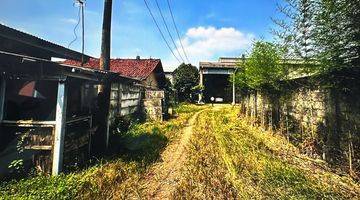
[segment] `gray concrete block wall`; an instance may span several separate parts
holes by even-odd
[[[156,121],[163,121],[164,104],[163,104],[165,96],[164,91],[160,90],[148,90],[146,91],[145,92],[145,99],[143,100],[144,108],[146,114],[148,118],[148,119]]]
[[[304,86],[293,89],[290,93],[279,95],[275,95],[269,94],[259,91],[242,96],[241,106],[243,114],[252,118],[254,122],[260,125],[265,129],[279,131],[290,138],[296,144],[300,147],[301,151],[317,158],[321,158],[332,161],[339,160],[346,163],[351,153],[356,170],[360,171],[360,102],[355,100],[360,98],[360,94],[354,93],[346,93],[332,90],[318,86],[308,87]],[[337,158],[332,157],[332,151],[339,154]],[[353,148],[350,153],[349,147]]]

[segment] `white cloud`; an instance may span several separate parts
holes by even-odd
[[[64,18],[62,19],[61,20],[61,21],[66,23],[73,24],[77,24],[78,22],[78,20],[71,18]]]
[[[251,44],[255,37],[253,34],[244,33],[232,27],[215,28],[211,26],[207,27],[200,27],[189,28],[186,34],[182,39],[182,42],[189,58],[191,63],[196,66],[198,65],[200,61],[217,60],[217,57],[222,56],[239,56],[241,52],[249,48]],[[169,56],[169,58],[164,60],[164,65],[166,70],[172,70],[177,67],[178,64],[176,60],[173,56]]]
[[[208,13],[205,17],[207,19],[212,19],[216,17],[216,14],[213,12]]]

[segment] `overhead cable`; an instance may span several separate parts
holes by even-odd
[[[160,14],[165,27],[172,42],[175,47],[176,50],[182,61],[185,63],[185,62],[179,51],[177,46],[174,40],[167,24],[163,14],[159,5],[158,0],[155,0],[157,8],[158,8],[159,14]]]
[[[176,59],[180,64],[181,62],[178,58],[174,53],[172,49],[166,39],[156,20],[148,4],[147,0],[144,0],[144,2],[156,26],[162,37],[162,38],[171,52],[172,54]]]
[[[190,62],[187,55],[187,54],[184,47],[180,36],[179,31],[175,22],[174,17],[171,6],[169,0],[167,0],[167,2],[170,14],[171,14],[171,16],[175,29],[177,33],[178,38],[182,48],[184,54],[186,59],[188,62],[189,64]]]

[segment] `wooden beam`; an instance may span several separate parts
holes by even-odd
[[[0,122],[3,121],[4,115],[5,110],[4,109],[5,96],[6,84],[5,77],[1,76],[0,77]]]
[[[233,76],[232,91],[232,105],[234,106],[236,103],[236,91],[235,84],[235,80],[236,76],[235,78],[236,73],[234,70]]]
[[[199,85],[201,86],[205,85],[204,84],[203,72],[201,68],[200,67],[199,73],[200,71],[199,81]],[[199,97],[198,102],[199,104],[203,103],[203,92],[202,90],[199,94],[198,99]]]
[[[67,93],[67,85],[65,81],[59,81],[58,86],[57,102],[56,109],[56,123],[55,128],[54,143],[53,156],[52,171],[52,175],[57,175],[62,171],[63,159],[64,146],[65,134],[66,123]]]
[[[2,120],[3,125],[7,126],[22,127],[54,127],[56,123],[55,121],[41,121],[23,120],[14,121],[12,120]]]

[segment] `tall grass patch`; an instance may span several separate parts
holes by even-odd
[[[130,118],[120,119],[118,126],[113,127],[113,135],[111,139],[112,150],[111,155],[105,158],[99,158],[95,165],[84,170],[68,174],[64,174],[54,177],[43,175],[16,181],[4,182],[0,184],[0,199],[38,199],[42,200],[75,199],[138,199],[145,196],[144,191],[144,186],[140,185],[140,181],[149,167],[158,161],[159,156],[169,142],[177,139],[181,134],[181,128],[185,126],[189,118],[196,112],[205,108],[199,106],[184,104],[175,109],[178,116],[164,122],[151,122],[141,123],[137,120],[131,120]]]
[[[265,132],[255,127],[248,126],[245,120],[238,118],[238,109],[229,107],[224,109],[214,109],[209,112],[201,114],[189,150],[189,155],[186,167],[184,169],[183,177],[179,184],[174,196],[184,199],[190,198],[199,199],[205,198],[220,199],[234,198],[239,199],[358,199],[360,195],[359,184],[347,177],[341,177],[331,172],[324,164],[300,154],[297,149],[281,136],[270,132]]]

